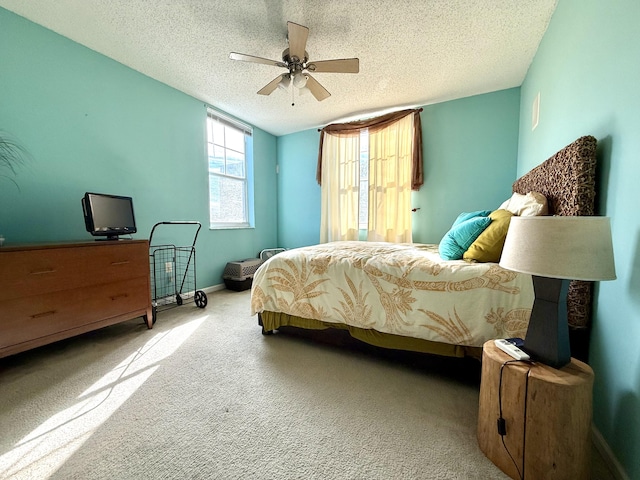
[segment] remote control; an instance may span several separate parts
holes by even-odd
[[[529,360],[530,356],[519,348],[510,342],[504,339],[496,339],[494,342],[496,346],[514,358],[518,360]]]

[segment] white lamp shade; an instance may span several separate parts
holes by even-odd
[[[499,265],[507,269],[544,277],[573,280],[595,281],[616,279],[610,224],[609,217],[585,216],[513,216],[511,220]]]

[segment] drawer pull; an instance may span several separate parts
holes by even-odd
[[[49,269],[47,270],[35,271],[28,273],[31,275],[40,275],[54,273],[58,270],[55,269]]]
[[[128,294],[126,293],[121,293],[123,294],[115,295],[110,297],[112,301],[114,301],[120,298],[124,298],[128,297]]]
[[[113,266],[120,265],[124,265],[130,263],[128,260],[123,260],[125,261],[113,262],[110,264]]]
[[[30,316],[31,319],[35,319],[53,315],[57,313],[57,311],[55,310],[50,310],[52,311],[48,311],[36,314]]]

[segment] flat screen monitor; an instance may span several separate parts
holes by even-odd
[[[118,240],[120,235],[129,235],[137,232],[133,207],[132,197],[87,192],[82,199],[82,203],[86,229],[92,236],[101,237],[105,240]]]

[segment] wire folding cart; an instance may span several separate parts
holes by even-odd
[[[153,323],[157,322],[157,312],[180,305],[192,300],[198,308],[204,308],[207,304],[207,295],[202,291],[196,289],[195,246],[198,234],[201,228],[200,222],[194,221],[167,221],[156,223],[152,229],[149,240]],[[189,231],[194,231],[192,245],[178,246],[165,240],[171,237],[170,231],[177,228],[182,229],[182,239]],[[154,244],[154,233],[161,238],[164,243]]]

